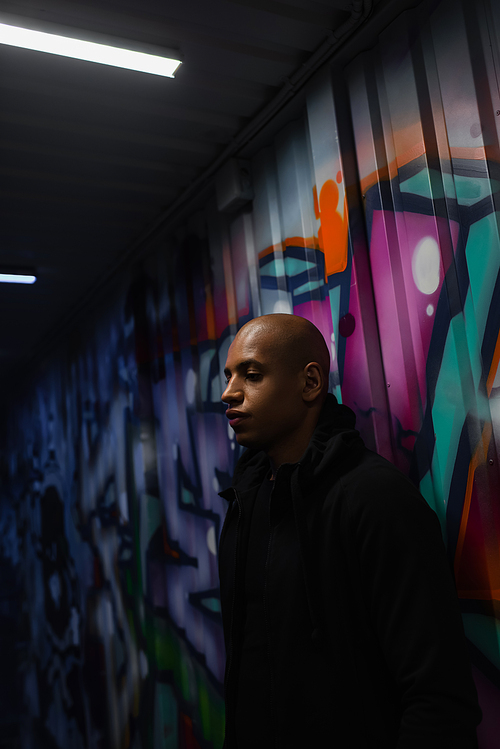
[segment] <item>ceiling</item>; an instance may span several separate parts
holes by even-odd
[[[0,21],[12,22],[11,14],[45,30],[53,23],[145,43],[180,51],[183,62],[174,80],[0,45],[0,266],[36,267],[38,279],[34,286],[0,285],[0,368],[5,376],[26,372],[57,330],[79,310],[94,290],[143,239],[174,203],[178,206],[228,151],[228,145],[283,88],[285,78],[296,76],[330,33],[350,18],[349,0],[81,0],[31,0],[0,2]]]

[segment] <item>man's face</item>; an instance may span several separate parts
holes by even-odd
[[[279,355],[269,333],[257,330],[237,335],[230,347],[226,363],[225,372],[228,385],[222,396],[222,401],[228,405],[227,415],[234,430],[237,442],[246,447],[265,450],[268,454],[287,445],[301,427],[304,419],[304,404],[302,398],[303,383],[300,372],[290,371]]]

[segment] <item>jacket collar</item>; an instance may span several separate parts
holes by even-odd
[[[355,413],[345,405],[338,404],[337,399],[332,394],[328,394],[319,417],[316,427],[308,447],[299,462],[299,480],[302,487],[311,486],[321,479],[324,471],[331,470],[332,464],[341,464],[348,454],[363,448],[363,443],[355,427]],[[261,485],[269,468],[269,460],[263,451],[246,450],[238,462],[233,479],[233,487],[238,493],[253,489]],[[227,490],[220,495],[227,499],[233,498],[233,494]]]

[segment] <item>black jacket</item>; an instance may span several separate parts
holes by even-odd
[[[304,749],[320,747],[347,749],[469,749],[477,746],[475,728],[481,717],[470,667],[456,593],[442,539],[438,519],[411,482],[384,458],[366,449],[356,429],[354,413],[329,395],[308,448],[299,463],[282,465],[277,472],[270,510],[271,536],[266,567],[265,604],[271,674],[271,705],[276,749]],[[230,502],[220,540],[219,559],[222,612],[227,659],[225,681],[226,705],[226,749],[235,749],[234,721],[238,664],[243,620],[243,584],[251,514],[257,491],[270,467],[265,453],[247,450],[238,463],[232,488],[220,494]]]

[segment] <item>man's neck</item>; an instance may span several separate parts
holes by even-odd
[[[302,440],[284,450],[277,450],[267,454],[270,462],[271,470],[271,480],[275,480],[277,472],[282,464],[294,464],[298,462],[308,447],[313,431],[308,435],[304,436]]]
[[[270,462],[272,473],[272,480],[274,480],[280,466],[284,464],[293,464],[298,462],[306,451],[317,425],[320,415],[321,410],[319,409],[309,415],[309,417],[300,430],[291,435],[286,443],[278,445],[269,451],[266,451]]]

